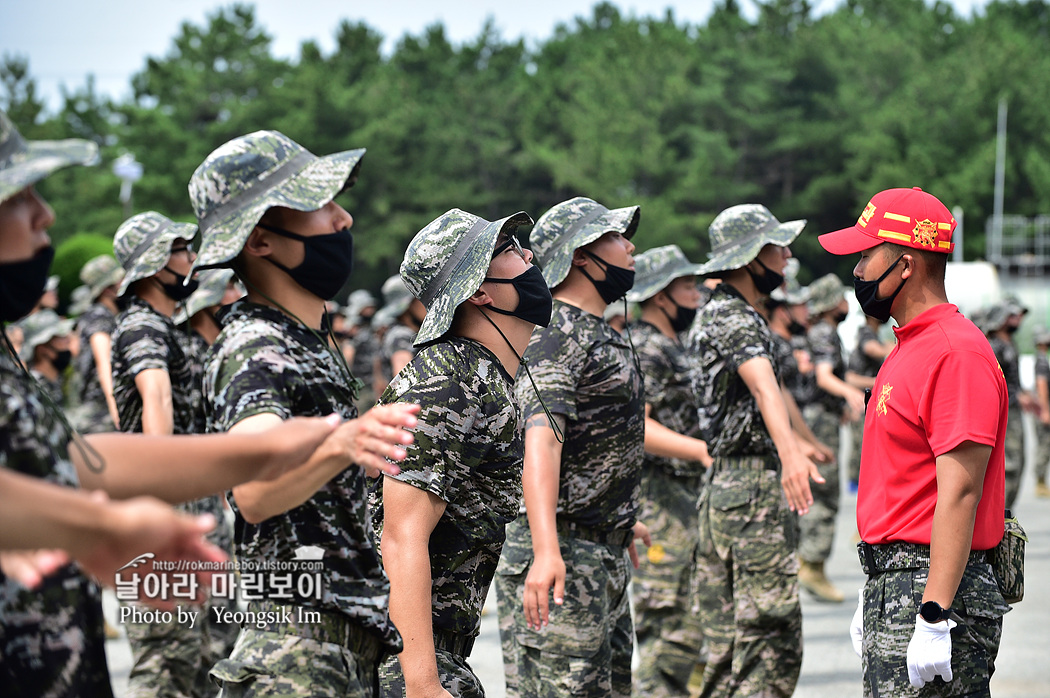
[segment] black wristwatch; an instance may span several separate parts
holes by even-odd
[[[927,601],[921,605],[919,614],[927,623],[934,623],[948,620],[951,614],[951,608],[942,608],[939,603],[932,601]]]

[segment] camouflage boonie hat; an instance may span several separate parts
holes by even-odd
[[[72,139],[53,141],[25,141],[4,111],[0,109],[0,203],[26,187],[39,181],[58,169],[73,165],[93,165],[98,156],[98,146],[93,142],[81,139]]]
[[[385,317],[389,317],[391,322],[395,320],[407,310],[413,299],[413,294],[407,287],[399,274],[388,278],[384,283],[381,290],[384,301],[384,307],[380,309]]]
[[[647,250],[634,256],[635,270],[634,286],[627,294],[627,301],[639,303],[647,300],[665,288],[672,282],[681,277],[698,275],[701,265],[690,263],[678,245],[667,245]]]
[[[45,308],[24,318],[19,322],[24,334],[24,338],[21,353],[24,360],[30,360],[36,347],[45,344],[53,338],[70,335],[76,323],[71,319],[63,319],[52,310]]]
[[[1002,303],[1010,315],[1025,315],[1030,311],[1020,300],[1016,295],[1008,294],[1003,297]]]
[[[808,303],[810,296],[809,287],[802,287],[797,278],[800,265],[798,258],[793,258],[788,259],[783,273],[785,280],[783,284],[772,292],[770,296],[773,300],[790,305],[800,305]]]
[[[991,308],[987,307],[982,307],[975,310],[968,315],[968,317],[975,326],[984,333],[988,333],[987,325],[988,313]]]
[[[361,319],[361,313],[365,308],[370,307],[378,309],[378,303],[375,297],[367,290],[363,289],[359,289],[352,292],[349,296],[346,305],[343,310],[343,314],[349,324],[354,325],[359,323]]]
[[[818,314],[836,307],[846,296],[848,289],[837,275],[830,273],[815,280],[808,288],[810,296],[808,303],[809,313]]]
[[[1050,344],[1050,331],[1044,326],[1038,326],[1033,329],[1033,342],[1037,345],[1045,345]]]
[[[1001,302],[994,305],[987,309],[984,319],[984,327],[982,328],[986,334],[994,332],[1002,328],[1012,313],[1010,307],[1006,304]]]
[[[112,255],[100,255],[86,262],[79,274],[80,281],[89,288],[91,294],[90,299],[92,300],[98,297],[106,287],[119,284],[125,273],[119,262]]]
[[[640,207],[633,206],[611,210],[589,198],[577,197],[556,205],[541,216],[530,234],[531,248],[539,264],[548,287],[553,288],[562,282],[569,272],[574,251],[596,240],[606,233],[612,231],[618,232],[629,238],[633,236],[639,224]]]
[[[191,242],[197,230],[193,224],[175,222],[157,212],[149,211],[131,217],[118,228],[113,243],[115,256],[125,271],[125,275],[118,289],[118,295],[123,295],[129,286],[135,281],[149,277],[161,271],[170,258],[172,243],[179,237]]]
[[[382,306],[373,316],[371,326],[375,329],[385,327],[389,327],[396,319],[398,315],[394,315],[390,306]]]
[[[327,204],[355,182],[364,148],[318,157],[278,131],[258,131],[234,139],[214,150],[194,172],[189,183],[189,193],[201,229],[201,248],[193,269],[226,265],[238,255],[255,226],[269,208],[279,206],[301,211],[314,211]]]
[[[86,285],[79,285],[71,293],[71,301],[68,310],[69,315],[73,317],[78,317],[88,310],[91,306],[94,299],[90,287]]]
[[[519,212],[495,222],[490,222],[473,214],[453,208],[424,227],[410,242],[399,271],[406,287],[426,306],[427,312],[413,344],[420,345],[434,340],[445,334],[451,325],[456,308],[477,291],[486,277],[498,236],[506,229],[512,236],[517,228],[534,224],[532,218],[524,212]]]
[[[210,269],[199,272],[196,278],[199,283],[198,289],[186,299],[184,306],[180,308],[174,317],[175,324],[180,324],[202,310],[219,304],[224,296],[228,282],[234,277],[233,269]]]
[[[741,204],[726,209],[717,215],[709,227],[711,250],[708,261],[702,267],[701,274],[711,274],[715,272],[738,269],[743,267],[755,259],[765,244],[787,246],[796,239],[806,224],[805,219],[780,223],[765,206],[758,204]]]

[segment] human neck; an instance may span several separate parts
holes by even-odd
[[[60,375],[58,371],[50,361],[38,361],[33,364],[33,369],[42,376],[51,381],[57,381]]]
[[[744,268],[740,268],[726,273],[724,277],[723,282],[733,287],[759,313],[763,315],[763,310],[759,301],[763,296],[758,291],[753,280]]]
[[[479,308],[475,308],[471,317],[453,328],[453,334],[476,341],[494,354],[512,378],[516,376],[517,370],[521,363],[520,358],[525,352],[535,326],[516,317],[487,312]]]
[[[553,293],[553,298],[583,310],[593,315],[602,317],[608,305],[601,296],[592,282],[584,276],[575,266],[570,271],[566,279],[556,287]]]
[[[98,297],[97,302],[115,315],[119,312],[119,308],[113,298],[107,295]]]
[[[657,329],[663,335],[677,342],[678,338],[665,311],[654,303],[650,303],[643,307],[641,316],[641,320],[648,323]]]
[[[143,283],[138,285],[135,290],[136,296],[147,304],[155,311],[170,318],[174,315],[177,305],[177,301],[169,297],[163,290],[159,282],[155,277],[151,277]]]
[[[325,310],[325,301],[302,287],[289,276],[275,266],[254,274],[249,274],[244,278],[249,302],[273,308],[314,330],[321,328]]]
[[[943,284],[936,286],[924,286],[916,283],[914,288],[909,289],[910,282],[905,284],[895,300],[891,308],[891,315],[896,320],[899,327],[903,327],[912,320],[928,310],[934,307],[948,302]]]
[[[190,327],[202,337],[209,346],[213,344],[219,335],[221,328],[208,310],[202,310],[190,318]]]

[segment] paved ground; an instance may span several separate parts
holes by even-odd
[[[1050,501],[1033,497],[1031,478],[1026,478],[1016,511],[1029,536],[1026,560],[1026,598],[1004,619],[1004,634],[991,692],[998,698],[1033,698],[1050,696],[1050,545]],[[829,563],[829,575],[846,592],[847,602],[840,605],[820,604],[804,594],[803,603],[805,655],[800,681],[796,693],[797,698],[846,698],[862,694],[860,661],[853,652],[848,635],[849,624],[855,608],[856,591],[864,580],[851,539],[855,531],[855,498],[845,495],[835,551]],[[503,679],[494,598],[490,610],[483,619],[482,632],[470,662],[483,682],[490,698],[503,698]],[[126,641],[122,638],[107,644],[116,696],[124,695],[131,656]],[[111,620],[116,618],[113,601],[109,594],[107,611]]]

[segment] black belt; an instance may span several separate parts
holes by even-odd
[[[930,567],[930,546],[921,544],[898,542],[874,545],[861,541],[857,546],[861,565],[865,574],[870,575],[893,570],[921,569]],[[967,564],[981,564],[987,562],[987,551],[970,551]]]
[[[558,532],[569,537],[581,539],[600,544],[609,545],[615,545],[626,548],[633,539],[633,529],[600,529],[575,523],[561,518],[556,518],[556,527]]]
[[[337,644],[345,647],[367,662],[376,663],[385,651],[380,639],[353,620],[339,613],[317,608],[305,606],[277,604],[267,600],[249,601],[248,608],[249,612],[264,613],[268,616],[258,623],[250,623],[246,625],[260,630],[312,639],[318,642]],[[300,616],[311,615],[308,620]]]
[[[773,455],[762,456],[758,455],[753,455],[749,456],[734,456],[714,457],[713,469],[724,470],[759,470],[780,471],[780,466],[779,458]]]
[[[434,640],[435,648],[443,650],[455,655],[463,657],[469,657],[477,637],[458,634],[448,631],[434,629]]]

